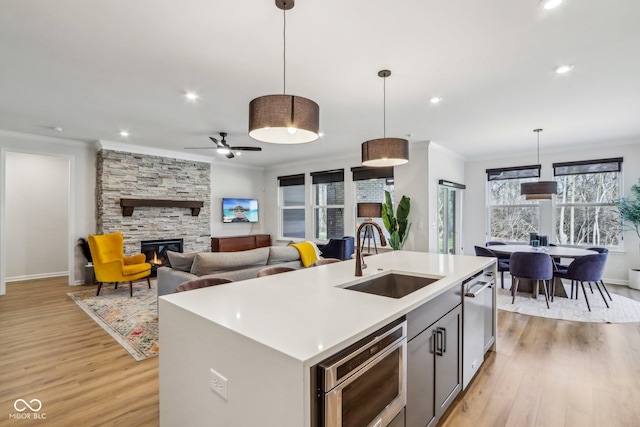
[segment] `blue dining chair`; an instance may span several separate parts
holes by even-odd
[[[580,282],[589,312],[591,310],[586,291],[584,286],[584,282],[595,283],[608,309],[609,307],[608,303],[600,287],[599,283],[602,279],[607,257],[607,253],[600,253],[598,254],[588,255],[577,258],[569,265],[566,271],[556,271],[553,276],[562,279],[567,279],[572,281],[571,295],[573,296],[574,283]],[[578,290],[576,285],[576,300],[578,297]]]
[[[509,270],[509,261],[505,262],[505,261],[499,258],[497,254],[489,249],[479,246],[474,246],[476,256],[489,257],[498,258],[498,271],[501,275],[501,288],[505,289],[504,288],[504,272]]]
[[[520,279],[536,280],[536,288],[541,280],[543,283],[543,287],[547,308],[549,308],[549,292],[550,284],[553,278],[554,272],[553,262],[551,258],[548,254],[540,252],[513,252],[510,258],[510,273],[514,282],[512,286],[512,304],[515,303],[515,298]]]
[[[607,248],[601,247],[590,247],[586,249],[589,250],[595,251],[601,254],[603,254],[603,253],[608,255],[609,251]],[[601,278],[600,283],[610,300],[611,301],[613,301],[611,296],[603,280]],[[593,289],[592,292],[593,294]]]

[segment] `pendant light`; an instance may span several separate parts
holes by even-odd
[[[284,41],[283,58],[283,95],[267,95],[256,98],[251,101],[249,107],[249,136],[259,141],[278,144],[297,144],[315,141],[319,136],[319,107],[317,103],[306,98],[286,94],[286,11],[294,8],[294,0],[275,0],[276,6],[283,11],[283,37]]]
[[[557,194],[557,181],[536,181],[538,182],[521,183],[521,195],[525,195],[526,200],[551,200],[553,194]],[[534,129],[537,135],[537,153],[538,165],[540,164],[539,155],[540,148],[539,143],[539,136],[543,129]]]
[[[407,140],[398,138],[386,138],[386,78],[391,75],[391,71],[387,70],[382,70],[378,72],[378,76],[383,78],[383,138],[366,141],[362,144],[362,164],[366,166],[383,167],[395,166],[404,164],[409,161],[409,149]]]

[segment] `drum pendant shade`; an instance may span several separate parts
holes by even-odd
[[[305,98],[286,94],[286,11],[294,8],[295,0],[275,0],[276,7],[283,11],[283,95],[267,95],[256,98],[251,101],[249,107],[249,136],[259,141],[278,144],[296,144],[312,142],[319,138],[319,105],[312,100]]]
[[[521,183],[521,195],[525,195],[525,200],[551,200],[553,194],[557,194],[558,190],[557,191],[558,186],[556,181],[536,181],[538,182]],[[539,159],[540,144],[539,143],[539,136],[543,129],[534,129],[537,135],[537,151],[538,165],[540,164]]]
[[[379,167],[384,167],[401,165],[407,163],[409,158],[409,148],[407,140],[398,138],[380,138],[363,142],[362,145],[362,164],[366,166]]]
[[[364,203],[357,203],[357,218],[382,218],[382,203],[362,202]]]
[[[408,163],[409,159],[409,145],[408,140],[397,138],[386,138],[386,78],[391,75],[391,70],[380,70],[377,75],[383,79],[383,138],[365,141],[361,146],[361,159],[363,165],[371,167],[383,167],[396,166]]]
[[[319,125],[319,105],[310,99],[291,95],[267,95],[251,100],[249,107],[249,136],[260,141],[279,144],[294,144],[311,142],[318,139]]]
[[[551,200],[553,194],[557,194],[557,182],[553,181],[540,181],[536,182],[522,183],[521,186],[521,194],[525,196],[526,200]]]

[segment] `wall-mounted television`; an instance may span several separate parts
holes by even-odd
[[[238,198],[222,198],[223,219],[223,223],[254,223],[258,222],[259,215],[258,214],[258,199]]]

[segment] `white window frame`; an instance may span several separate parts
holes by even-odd
[[[280,240],[302,240],[306,239],[306,235],[307,233],[306,228],[308,212],[306,202],[307,199],[306,194],[306,183],[307,181],[305,176],[305,183],[300,184],[303,188],[305,193],[305,197],[303,199],[303,204],[299,205],[295,205],[287,206],[284,205],[284,190],[287,186],[280,186],[279,184],[278,191],[278,235]],[[304,212],[304,224],[305,222],[304,231],[304,237],[292,236],[288,236],[284,235],[284,210],[300,210],[301,208]]]
[[[560,244],[558,238],[557,217],[559,208],[564,207],[596,207],[613,206],[613,203],[582,202],[578,203],[562,203],[558,201],[558,198],[554,198],[552,205],[552,226],[551,237],[553,242]],[[623,197],[623,176],[621,168],[622,158],[604,159],[597,161],[572,162],[578,164],[596,164],[600,162],[605,163],[609,161],[618,161],[620,164],[620,171],[609,171],[609,173],[614,172],[618,173],[618,193],[619,197]],[[614,246],[610,245],[604,245],[602,246],[616,252],[624,252],[624,243],[623,234],[621,230],[618,239],[618,245]],[[580,173],[556,175],[554,171],[554,178],[558,181],[562,176],[583,175],[595,174],[604,172]],[[588,247],[596,245],[594,244],[586,244],[580,245],[562,244],[562,246],[571,247]],[[553,165],[554,169],[561,165],[566,165],[566,163],[557,163]]]
[[[541,230],[541,212],[539,203],[534,202],[530,203],[504,204],[491,204],[491,188],[492,182],[501,179],[495,179],[493,180],[487,179],[485,190],[486,209],[485,240],[488,241],[493,240],[491,225],[491,216],[493,208],[536,208],[538,211],[538,219],[537,230]],[[518,180],[520,183],[525,182],[530,182],[540,177],[539,176],[540,165],[533,165],[528,166],[500,169],[506,171],[530,170],[537,169],[538,171],[538,177],[533,176],[518,178],[506,178],[502,180]],[[505,243],[528,243],[528,241],[505,241]],[[492,171],[497,171],[495,170],[487,170],[488,175]]]

